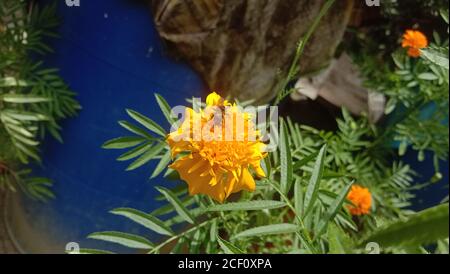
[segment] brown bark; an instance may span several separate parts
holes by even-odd
[[[189,63],[202,77],[210,89],[243,100],[253,99],[259,102],[267,102],[275,96],[281,79],[288,69],[293,58],[298,40],[303,37],[324,4],[325,0],[161,0],[152,0],[152,9],[157,29],[163,39],[167,42],[169,51]],[[310,41],[301,62],[301,72],[306,73],[316,71],[327,65],[334,54],[349,20],[354,0],[338,0],[322,22]]]

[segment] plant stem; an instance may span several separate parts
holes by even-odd
[[[211,219],[195,226],[177,235],[171,237],[162,243],[155,247],[150,251],[149,250],[148,254],[153,254],[158,251],[163,247],[170,243],[171,242],[180,238],[210,223],[214,221],[219,218],[216,217],[216,218]]]
[[[308,247],[313,254],[316,254],[317,252],[313,246],[312,244],[312,240],[307,230],[305,225],[300,217],[297,213],[294,206],[293,206],[291,202],[284,193],[280,190],[278,186],[271,181],[268,180],[269,184],[278,192],[281,198],[285,201],[287,206],[294,212],[296,220],[300,226],[301,232],[303,233],[298,233],[299,237],[305,240],[306,242]]]
[[[315,19],[312,25],[308,30],[305,36],[301,38],[298,44],[295,56],[287,75],[282,84],[276,98],[275,105],[279,105],[282,100],[292,92],[286,92],[286,88],[294,77],[299,68],[299,63],[300,59],[304,52],[306,45],[317,28],[322,19],[328,12],[332,5],[334,4],[335,0],[328,0],[321,9],[318,16]]]
[[[371,144],[371,148],[375,147],[381,143],[385,143],[386,139],[390,137],[391,135],[395,133],[395,129],[397,125],[409,118],[414,112],[418,111],[423,108],[426,104],[423,100],[419,100],[419,101],[415,103],[412,107],[408,109],[408,111],[398,118],[390,125],[384,130],[383,134],[376,138],[376,140]]]

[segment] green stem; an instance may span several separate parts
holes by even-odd
[[[398,118],[386,128],[384,132],[378,137],[376,139],[371,145],[370,147],[373,148],[380,144],[381,143],[385,142],[388,137],[389,139],[391,135],[395,133],[395,130],[396,126],[410,117],[410,115],[417,111],[418,111],[424,107],[426,103],[422,100],[417,101],[412,107],[408,109],[408,111]]]
[[[152,249],[152,250],[147,253],[149,254],[153,254],[160,250],[161,248],[165,246],[171,242],[180,238],[190,233],[195,231],[208,224],[214,221],[219,218],[214,218],[209,220],[195,226],[177,235],[175,235],[169,238],[165,241]]]
[[[287,75],[282,85],[275,101],[275,105],[277,105],[290,93],[285,92],[287,87],[291,81],[294,77],[299,67],[299,61],[304,52],[306,46],[308,42],[319,25],[322,19],[328,12],[332,5],[334,4],[335,0],[328,0],[321,9],[318,16],[315,19],[312,25],[308,30],[305,36],[301,38],[298,44],[295,56]]]
[[[297,233],[300,237],[306,241],[308,247],[313,254],[316,254],[317,252],[313,246],[312,243],[313,242],[305,225],[300,217],[297,213],[294,206],[293,206],[291,202],[286,195],[282,192],[278,186],[271,181],[267,182],[279,193],[280,197],[284,200],[286,204],[294,213],[296,220],[300,226],[301,232],[303,233]]]

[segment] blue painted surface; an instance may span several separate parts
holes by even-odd
[[[449,194],[449,161],[439,161],[439,171],[442,175],[442,179],[435,183],[424,188],[414,191],[416,197],[412,201],[411,209],[417,211],[423,210],[440,204]],[[400,160],[409,165],[417,174],[414,181],[417,186],[431,180],[436,172],[433,159],[434,156],[432,152],[428,151],[425,152],[425,158],[422,162],[418,160],[418,151],[414,150],[409,146],[404,156],[395,160]],[[435,102],[431,102],[422,108],[419,118],[423,120],[428,120],[433,118],[433,114],[437,111]],[[397,119],[403,115],[407,108],[400,108],[388,117],[385,126],[390,126]],[[393,141],[391,145],[393,149],[398,149],[400,145],[400,141]],[[439,122],[448,127],[449,120],[447,116],[445,119]]]
[[[108,151],[100,148],[104,141],[127,134],[117,124],[117,120],[129,120],[125,112],[125,108],[132,108],[148,116],[169,128],[154,99],[154,92],[162,94],[171,105],[185,105],[185,98],[195,95],[201,97],[203,89],[202,81],[185,65],[175,62],[165,54],[151,17],[149,8],[134,1],[120,0],[82,1],[80,7],[68,7],[60,0],[59,11],[63,23],[59,31],[62,38],[51,43],[56,52],[47,58],[47,66],[60,68],[60,74],[77,94],[83,108],[78,117],[65,121],[63,125],[64,145],[52,139],[46,140],[43,149],[43,167],[38,173],[54,180],[56,199],[46,205],[29,201],[25,202],[25,208],[33,230],[48,235],[53,235],[63,244],[69,241],[75,241],[90,247],[105,247],[96,242],[85,241],[85,236],[92,232],[106,230],[147,233],[148,231],[118,216],[110,215],[108,211],[117,207],[134,207],[148,212],[159,206],[154,200],[155,194],[154,185],[172,184],[159,177],[149,182],[149,178],[156,163],[150,164],[134,172],[126,172],[127,163],[121,163],[114,160],[125,151]]]
[[[440,171],[443,179],[425,188],[415,191],[416,198],[413,201],[412,210],[418,211],[426,209],[440,204],[449,194],[449,166],[448,161],[440,161]],[[402,159],[404,162],[410,165],[412,169],[418,173],[418,177],[416,179],[416,183],[419,184],[427,182],[435,175],[435,170],[433,160],[433,153],[429,152],[425,152],[425,160],[422,162],[418,161],[417,156],[417,151],[409,149]]]

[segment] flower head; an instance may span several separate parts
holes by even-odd
[[[188,184],[190,195],[205,194],[221,203],[232,194],[243,190],[254,191],[256,186],[251,170],[259,177],[266,177],[260,165],[260,161],[267,155],[264,151],[265,146],[260,140],[259,133],[251,119],[251,115],[241,110],[238,106],[230,104],[216,93],[211,93],[206,100],[206,107],[198,111],[186,107],[185,119],[179,127],[168,136],[167,140],[172,152],[172,157],[176,157],[183,153],[188,153],[175,161],[170,167],[178,172],[180,176]],[[240,128],[237,121],[243,121]]]
[[[422,32],[413,30],[407,30],[405,34],[403,36],[402,47],[408,49],[408,55],[415,58],[419,57],[421,55],[420,50],[421,49],[426,48],[428,45],[428,40],[427,38]]]
[[[347,197],[348,200],[352,202],[353,205],[349,205],[348,208],[351,214],[354,215],[358,216],[362,215],[366,215],[370,213],[370,211],[372,203],[372,197],[370,192],[369,189],[357,185],[353,185]]]

